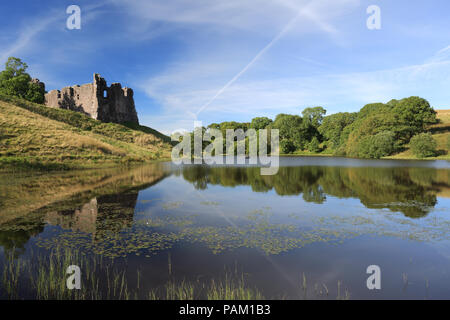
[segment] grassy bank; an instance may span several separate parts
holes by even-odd
[[[169,138],[153,129],[135,124],[126,124],[104,123],[93,119],[81,113],[75,112],[69,110],[55,109],[16,98],[0,95],[0,166],[1,170],[26,169],[59,170],[100,167],[151,161],[169,158],[171,147]]]

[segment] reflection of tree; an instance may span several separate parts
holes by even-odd
[[[393,211],[399,211],[410,217],[423,217],[437,204],[436,193],[441,187],[449,188],[449,174],[441,174],[438,182],[437,177],[437,169],[429,168],[378,168],[374,167],[366,168],[322,167],[307,166],[297,167],[280,167],[278,174],[273,176],[261,176],[259,167],[222,167],[190,166],[183,168],[183,175],[184,179],[193,183],[196,188],[205,189],[208,184],[227,186],[232,187],[240,185],[250,185],[255,192],[265,192],[273,190],[279,195],[302,195],[304,200],[309,202],[322,203],[326,200],[326,194],[343,198],[354,197],[359,198],[364,205],[369,208],[387,208]]]
[[[436,196],[432,187],[427,188],[414,182],[411,178],[411,174],[420,172],[424,168],[346,168],[347,173],[342,175],[342,177],[347,188],[352,190],[365,206],[369,208],[387,208],[393,211],[398,211],[402,212],[409,217],[421,217],[426,215],[437,202]]]
[[[192,182],[197,189],[205,189],[208,184],[219,185],[231,187],[242,185],[250,185],[255,192],[267,192],[274,189],[277,194],[282,195],[298,195],[302,193],[308,194],[304,196],[306,201],[323,202],[324,198],[322,190],[317,182],[322,174],[321,170],[317,168],[313,168],[310,170],[295,170],[298,168],[290,167],[280,168],[278,174],[273,176],[260,176],[260,168],[254,167],[245,168],[241,167],[217,167],[195,166],[188,166],[183,171],[183,176],[185,180]]]
[[[7,223],[0,226],[0,247],[1,245],[9,257],[10,253],[15,257],[25,252],[25,246],[31,237],[35,236],[41,233],[44,229],[44,224],[41,219],[40,215],[32,215],[29,217],[12,220]]]
[[[184,170],[183,172],[183,176],[185,180],[193,182],[196,189],[200,189],[201,190],[206,189],[207,185],[208,168],[204,166],[194,166],[189,170]]]

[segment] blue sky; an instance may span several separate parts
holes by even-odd
[[[118,82],[134,89],[136,106],[141,123],[167,133],[179,129],[192,129],[194,119],[206,123],[225,121],[249,121],[256,116],[274,117],[279,113],[300,114],[305,107],[321,105],[330,113],[359,110],[364,104],[416,95],[424,97],[437,109],[450,108],[450,2],[446,0],[223,0],[181,0],[29,1],[16,0],[0,3],[0,58],[2,63],[10,56],[20,57],[29,64],[30,74],[46,83],[47,90],[91,82],[93,72],[100,73],[109,83]],[[71,3],[81,7],[81,30],[66,29],[66,9]],[[381,8],[381,30],[370,30],[366,27],[367,9],[372,4]]]

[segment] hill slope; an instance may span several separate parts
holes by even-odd
[[[437,114],[437,118],[439,119],[439,123],[431,126],[428,128],[428,132],[431,132],[433,136],[437,143],[437,149],[440,155],[436,157],[425,158],[428,159],[444,159],[450,160],[450,156],[449,151],[447,144],[450,134],[450,110],[436,110]],[[392,156],[386,158],[401,159],[416,159],[409,148],[403,152],[397,154]]]
[[[104,123],[77,112],[59,109],[55,109],[33,103],[20,99],[0,95],[0,167],[26,167],[59,168],[82,168],[113,165],[122,163],[150,161],[170,157],[170,138],[150,128],[133,124],[124,124]]]

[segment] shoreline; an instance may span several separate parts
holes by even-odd
[[[160,159],[141,161],[129,161],[123,162],[111,160],[98,161],[87,163],[83,160],[77,161],[44,161],[37,159],[20,159],[20,161],[15,161],[11,159],[5,159],[10,161],[6,161],[3,158],[1,162],[0,174],[19,172],[28,172],[32,171],[39,172],[77,171],[84,170],[115,168],[131,168],[136,166],[161,162],[171,162],[171,158],[160,158]],[[450,158],[401,158],[385,157],[378,159],[356,158],[341,156],[337,156],[329,154],[280,154],[279,157],[288,158],[288,157],[297,158],[306,158],[311,157],[349,159],[353,160],[382,161],[391,161],[395,160],[402,161],[443,161],[450,162]]]

